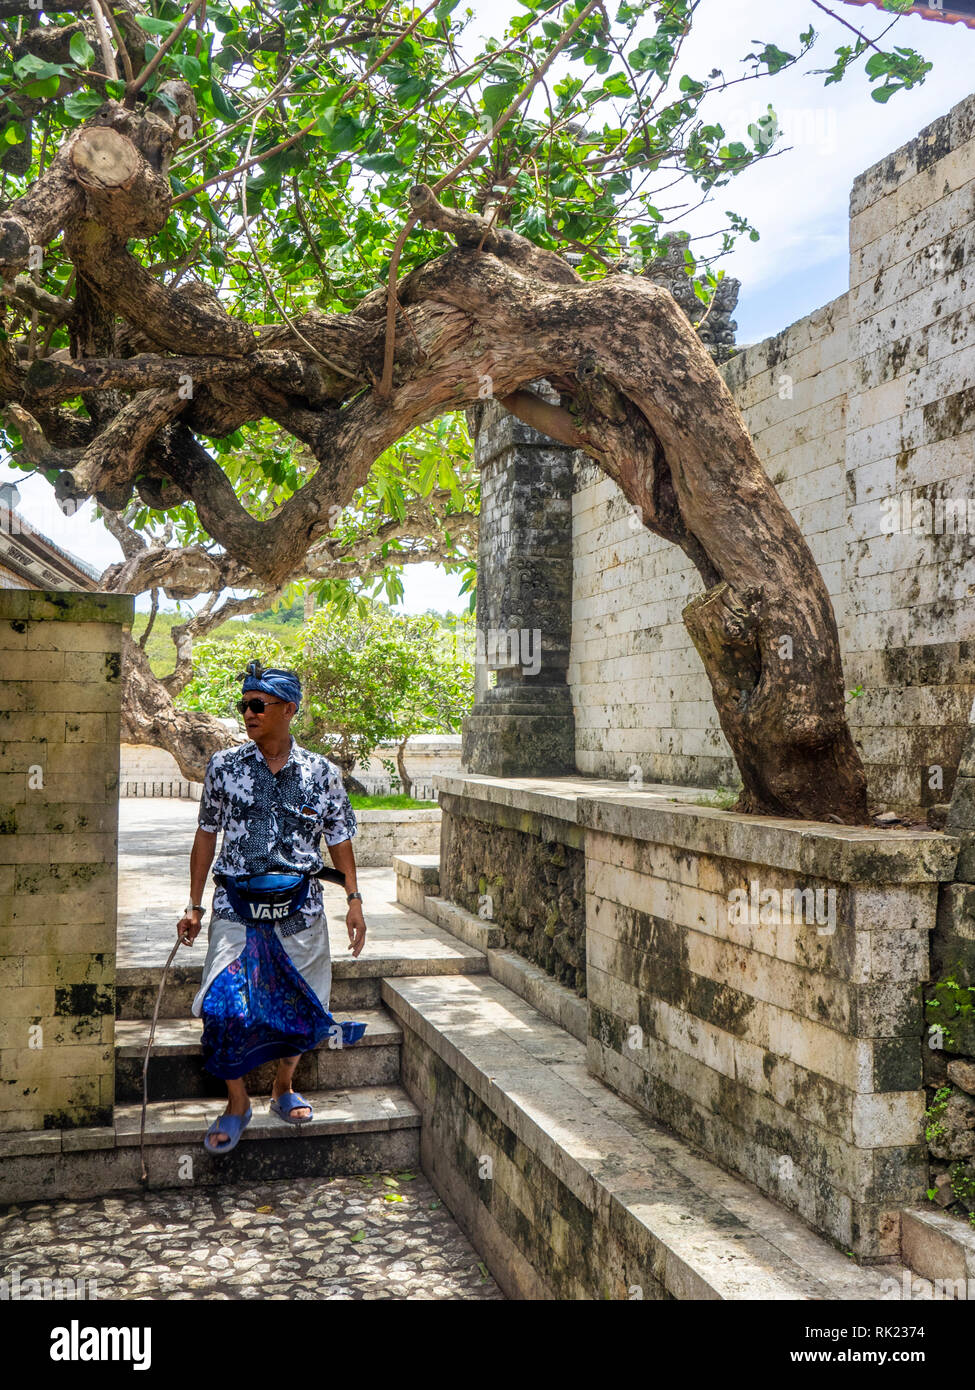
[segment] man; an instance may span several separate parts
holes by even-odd
[[[302,696],[296,673],[251,662],[244,677],[239,705],[250,743],[213,754],[207,767],[190,865],[190,902],[176,930],[192,944],[200,930],[205,909],[200,901],[215,850],[218,829],[225,833],[214,871],[215,888],[203,981],[191,1011],[204,1019],[202,1040],[205,1069],[227,1081],[228,1109],[209,1129],[203,1144],[213,1154],[233,1150],[252,1115],[244,1075],[266,1060],[278,1058],[270,1109],[288,1123],[301,1124],[313,1118],[311,1105],[291,1087],[300,1055],[341,1029],[343,1045],[355,1043],[366,1029],[364,1023],[336,1023],[328,1011],[332,969],[318,873],[324,868],[318,841],[324,833],[335,868],[344,875],[349,907],[346,923],[353,957],[360,955],[366,933],[351,841],[358,827],[338,770],[330,761],[297,745],[289,730]]]

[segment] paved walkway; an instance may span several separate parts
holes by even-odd
[[[0,1211],[1,1278],[19,1277],[20,1298],[51,1299],[59,1286],[26,1286],[26,1280],[73,1280],[62,1291],[96,1299],[275,1300],[504,1299],[502,1293],[428,1182],[419,1172],[285,1181],[190,1192],[165,1191],[80,1202],[35,1203]]]
[[[92,1200],[31,1203],[0,1210],[0,1278],[19,1278],[22,1297],[52,1298],[58,1287],[25,1288],[25,1280],[74,1280],[86,1280],[79,1296],[106,1299],[270,1299],[274,1300],[503,1299],[503,1295],[426,1178],[418,1171],[328,1178],[307,1178],[197,1190],[164,1190]],[[189,856],[199,805],[191,800],[125,798],[120,801],[119,854],[119,967],[162,965],[174,939],[176,921],[187,898]],[[395,876],[391,868],[359,870],[370,934],[364,956],[454,954],[467,948],[395,902]],[[348,956],[344,895],[336,885],[323,884],[333,960]],[[194,952],[180,953],[179,963],[203,963],[205,930]]]
[[[175,926],[189,898],[189,859],[200,803],[177,798],[122,798],[119,803],[118,968],[163,966],[175,939]],[[462,943],[396,901],[396,875],[391,867],[358,868],[357,875],[367,929],[366,943],[358,959],[357,974],[370,973],[369,960],[392,957],[454,956],[466,950]],[[322,891],[333,963],[352,960],[345,921],[348,906],[342,886],[323,880]],[[178,966],[201,966],[205,957],[213,881],[209,876],[202,900],[209,911],[194,947],[181,949],[174,962]],[[323,849],[326,864],[331,864],[327,849]]]

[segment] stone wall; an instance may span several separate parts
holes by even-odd
[[[0,1132],[70,1128],[111,1123],[114,1080],[114,993],[116,926],[120,672],[121,630],[132,622],[133,600],[127,596],[0,589],[0,999]]]
[[[949,798],[975,689],[975,557],[969,535],[975,528],[975,501],[967,517],[975,442],[975,356],[970,345],[975,313],[975,98],[971,97],[855,181],[850,202],[850,291],[774,336],[741,352],[723,368],[763,462],[810,544],[835,604],[848,690],[863,689],[848,707],[875,806],[914,811]],[[719,727],[706,675],[681,621],[681,610],[701,586],[684,554],[635,525],[620,490],[593,463],[577,455],[573,504],[574,568],[570,682],[575,716],[577,770],[594,775],[626,777],[636,765],[647,780],[720,785],[737,779],[729,748]],[[958,535],[951,512],[938,531],[938,499],[960,499],[965,517]]]
[[[951,880],[959,841],[939,834],[811,828],[806,824],[626,798],[615,801],[580,800],[576,816],[587,832],[587,974],[590,1015],[589,1065],[593,1073],[721,1164],[740,1173],[865,1261],[898,1254],[900,1207],[921,1200],[929,1179],[924,1134],[921,984],[928,976],[928,936],[935,923],[939,881]]]
[[[199,792],[179,790],[187,785],[172,754],[160,748],[122,743],[119,780],[123,795],[152,795],[152,784],[177,785],[177,790],[158,794],[199,796]],[[433,774],[460,771],[461,735],[423,735],[408,739],[406,753],[407,770],[415,778],[424,780]],[[368,775],[387,776],[380,757],[395,760],[397,743],[387,740],[377,748],[365,766],[355,768],[356,776]],[[126,784],[135,784],[140,790],[126,793]]]
[[[581,831],[562,819],[471,796],[454,795],[441,789],[440,894],[501,928],[504,945],[540,966],[557,981],[585,995],[585,870]]]
[[[357,867],[390,867],[397,854],[428,854],[436,852],[440,841],[441,812],[438,808],[420,808],[414,809],[389,810],[375,809],[356,811],[358,832],[354,839],[355,859]]]
[[[420,1140],[420,1165],[491,1269],[508,1298],[524,1300],[626,1300],[637,1286],[644,1301],[670,1298],[662,1278],[654,1278],[645,1252],[618,1215],[610,1222],[603,1209],[593,1212],[554,1169],[512,1131],[510,1123],[408,1026],[403,1025],[402,1082],[423,1117]],[[489,1162],[492,1181],[483,1180]]]

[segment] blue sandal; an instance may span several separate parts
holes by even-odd
[[[242,1133],[249,1123],[252,1117],[252,1110],[250,1106],[243,1116],[227,1114],[219,1116],[212,1124],[208,1130],[203,1142],[204,1148],[212,1155],[222,1155],[234,1149],[239,1141]],[[229,1135],[228,1140],[217,1147],[211,1146],[207,1141],[210,1136],[220,1132]]]
[[[314,1117],[313,1110],[309,1102],[296,1091],[290,1090],[277,1099],[272,1098],[270,1104],[270,1111],[289,1124],[302,1125],[310,1122]],[[311,1113],[307,1116],[301,1117],[292,1117],[292,1111],[306,1106]]]

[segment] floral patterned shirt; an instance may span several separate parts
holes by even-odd
[[[319,842],[323,833],[328,846],[352,839],[358,831],[357,820],[342,783],[340,770],[325,757],[298,746],[293,737],[288,761],[275,775],[254,741],[212,754],[206,769],[198,819],[199,828],[212,833],[223,829],[223,840],[212,873],[234,876],[279,872],[315,872],[324,866]],[[297,913],[276,923],[287,936],[311,924],[322,912],[321,882],[312,878],[308,897]],[[212,903],[213,916],[242,921],[232,908],[225,889],[217,882]]]

